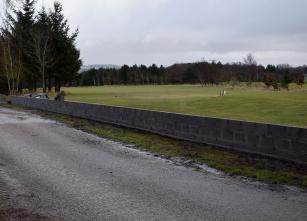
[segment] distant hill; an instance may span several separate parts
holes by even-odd
[[[95,69],[97,70],[102,68],[103,69],[118,69],[122,68],[118,65],[108,64],[95,64],[91,65],[83,65],[80,70],[80,72],[83,72],[91,69]]]

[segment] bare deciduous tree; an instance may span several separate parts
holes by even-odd
[[[1,35],[1,41],[0,45],[1,51],[1,57],[0,55],[1,61],[1,70],[2,70],[1,74],[2,74],[6,77],[9,91],[9,94],[12,95],[17,93],[19,89],[19,86],[22,74],[22,67],[21,50],[17,47],[16,46],[12,40],[10,33],[4,32]]]
[[[244,63],[248,68],[248,83],[250,86],[253,80],[259,81],[259,76],[257,68],[257,62],[253,54],[251,53],[249,53],[244,59],[243,57]]]
[[[246,57],[244,58],[244,62],[245,64],[250,66],[255,65],[257,65],[257,62],[253,54],[252,53],[248,53]]]
[[[45,81],[46,77],[46,69],[52,65],[53,59],[50,52],[50,32],[47,31],[43,32],[39,31],[41,32],[35,32],[32,34],[34,45],[34,58],[36,61],[36,65],[42,77],[42,83],[43,91],[46,92],[46,85]]]

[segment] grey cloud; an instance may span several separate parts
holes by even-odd
[[[223,61],[240,61],[247,52],[253,52],[262,64],[287,62],[293,65],[299,65],[307,62],[307,45],[305,41],[307,34],[307,15],[305,11],[307,7],[307,1],[303,0],[177,0],[94,0],[84,1],[62,0],[65,12],[72,26],[81,28],[78,43],[85,63],[107,63],[124,64],[143,63],[147,64],[154,63],[171,64],[175,62],[188,62],[205,57],[209,59],[219,59]],[[51,0],[44,0],[47,5],[51,5]]]

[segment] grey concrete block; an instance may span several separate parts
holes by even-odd
[[[5,100],[6,96],[1,94],[0,95],[0,104],[4,104],[5,102]]]
[[[276,125],[268,125],[267,128],[267,135],[270,136],[275,136],[273,137],[287,135],[287,128],[285,127],[280,126]]]
[[[243,131],[243,125],[242,127],[243,122],[241,121],[227,120],[226,123],[227,130],[228,129],[232,131],[240,132]]]
[[[254,148],[259,146],[260,144],[261,139],[259,138],[262,136],[252,133],[246,133],[247,135],[247,142],[248,146]]]
[[[215,138],[216,140],[221,139],[222,141],[221,137],[222,139],[222,129],[218,128],[212,128],[211,133],[211,137]]]
[[[292,140],[292,151],[298,154],[302,154],[307,153],[307,144],[304,142],[299,141],[295,140]]]
[[[236,142],[245,143],[246,143],[246,134],[245,136],[244,132],[237,132],[239,133],[235,133],[235,137],[234,138]]]
[[[203,137],[208,137],[206,138],[210,137],[211,133],[211,131],[209,127],[201,125],[201,129],[199,130],[202,132],[200,132]]]
[[[230,141],[232,141],[234,138],[234,132],[229,129],[224,129],[223,132],[223,139]]]
[[[276,138],[269,136],[261,136],[261,146],[266,147],[273,147],[275,146],[274,143],[275,145],[274,140]]]
[[[291,139],[278,139],[280,140],[276,140],[275,147],[278,151],[279,150],[287,152],[291,151],[292,147],[292,144]]]

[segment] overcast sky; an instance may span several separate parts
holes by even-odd
[[[202,60],[220,60],[224,62],[233,62],[242,61],[244,56],[250,51],[254,54],[258,62],[265,65],[269,63],[277,64],[282,63],[288,63],[295,66],[307,63],[307,0],[77,0],[62,0],[65,14],[72,28],[80,28],[78,44],[84,64],[149,64],[153,63],[167,65],[180,62],[190,62]],[[53,0],[38,0],[38,5],[44,3],[47,7],[52,4]]]

